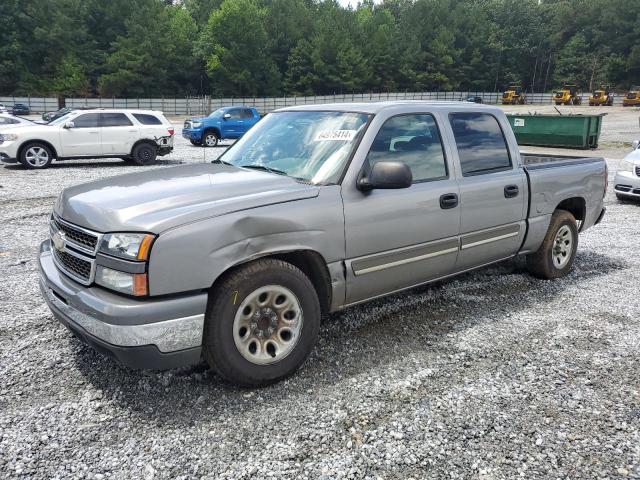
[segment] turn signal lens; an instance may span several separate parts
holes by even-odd
[[[140,244],[137,256],[137,260],[148,260],[151,246],[156,236],[147,233]]]
[[[134,274],[133,279],[134,280],[133,285],[133,295],[138,296],[146,296],[148,293],[148,278],[146,273],[141,274]]]

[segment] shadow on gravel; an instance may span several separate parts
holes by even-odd
[[[147,166],[140,166],[117,159],[110,160],[112,161],[96,160],[81,161],[73,160],[52,163],[48,168],[53,170],[57,169],[76,168],[94,168],[117,167],[129,167],[137,169],[143,169]],[[159,159],[151,166],[160,166],[179,165],[185,163],[181,160]],[[9,165],[4,165],[4,168],[10,170],[19,170],[30,171],[20,164],[11,164]]]
[[[298,395],[313,399],[316,389],[327,387],[385,366],[413,353],[427,352],[436,361],[449,362],[455,351],[456,334],[484,323],[488,324],[541,302],[548,302],[568,288],[575,288],[595,277],[628,267],[624,262],[591,251],[579,252],[572,274],[556,281],[540,280],[528,275],[524,259],[515,259],[440,282],[358,306],[330,315],[324,319],[318,344],[310,358],[299,372],[287,380],[263,389],[243,389],[224,383],[204,364],[168,372],[144,372],[127,370],[74,339],[76,367],[88,381],[123,408],[154,422],[194,426],[199,420],[221,412],[229,414],[274,406],[279,400]]]

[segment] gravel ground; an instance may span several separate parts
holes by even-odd
[[[529,277],[519,259],[332,315],[323,324],[318,345],[303,369],[293,377],[272,387],[255,390],[238,389],[223,383],[203,365],[161,373],[128,371],[80,343],[52,317],[38,291],[35,255],[38,242],[47,236],[47,216],[60,189],[76,183],[127,172],[148,170],[114,161],[66,161],[45,172],[32,172],[13,167],[0,168],[0,282],[0,478],[325,478],[450,478],[500,479],[525,478],[640,478],[640,297],[637,290],[640,283],[640,204],[618,202],[610,191],[606,198],[608,212],[602,224],[582,234],[574,272],[553,283]],[[214,159],[222,149],[200,149],[186,144],[178,136],[175,153],[160,160],[158,167]],[[625,150],[614,144],[610,158],[611,174]]]

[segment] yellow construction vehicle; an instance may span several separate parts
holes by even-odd
[[[514,83],[509,85],[503,93],[501,101],[503,105],[514,105],[519,104],[521,105],[526,104],[526,96],[521,85],[516,83]]]
[[[610,90],[610,85],[602,85],[593,92],[589,98],[589,106],[612,106],[614,99],[614,94]]]
[[[640,106],[640,86],[632,86],[630,90],[627,94],[623,100],[623,106]]]
[[[554,94],[553,100],[556,105],[580,105],[582,101],[582,98],[578,92],[578,87],[574,84],[564,84],[561,90],[557,90]]]

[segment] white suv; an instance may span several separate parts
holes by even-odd
[[[26,168],[39,169],[47,168],[54,158],[58,160],[85,158],[121,158],[127,161],[132,161],[139,165],[147,165],[153,163],[158,155],[169,154],[173,149],[174,128],[161,112],[146,110],[95,109],[74,111],[47,124],[13,128],[5,133],[0,124],[0,160],[6,163],[21,162]]]

